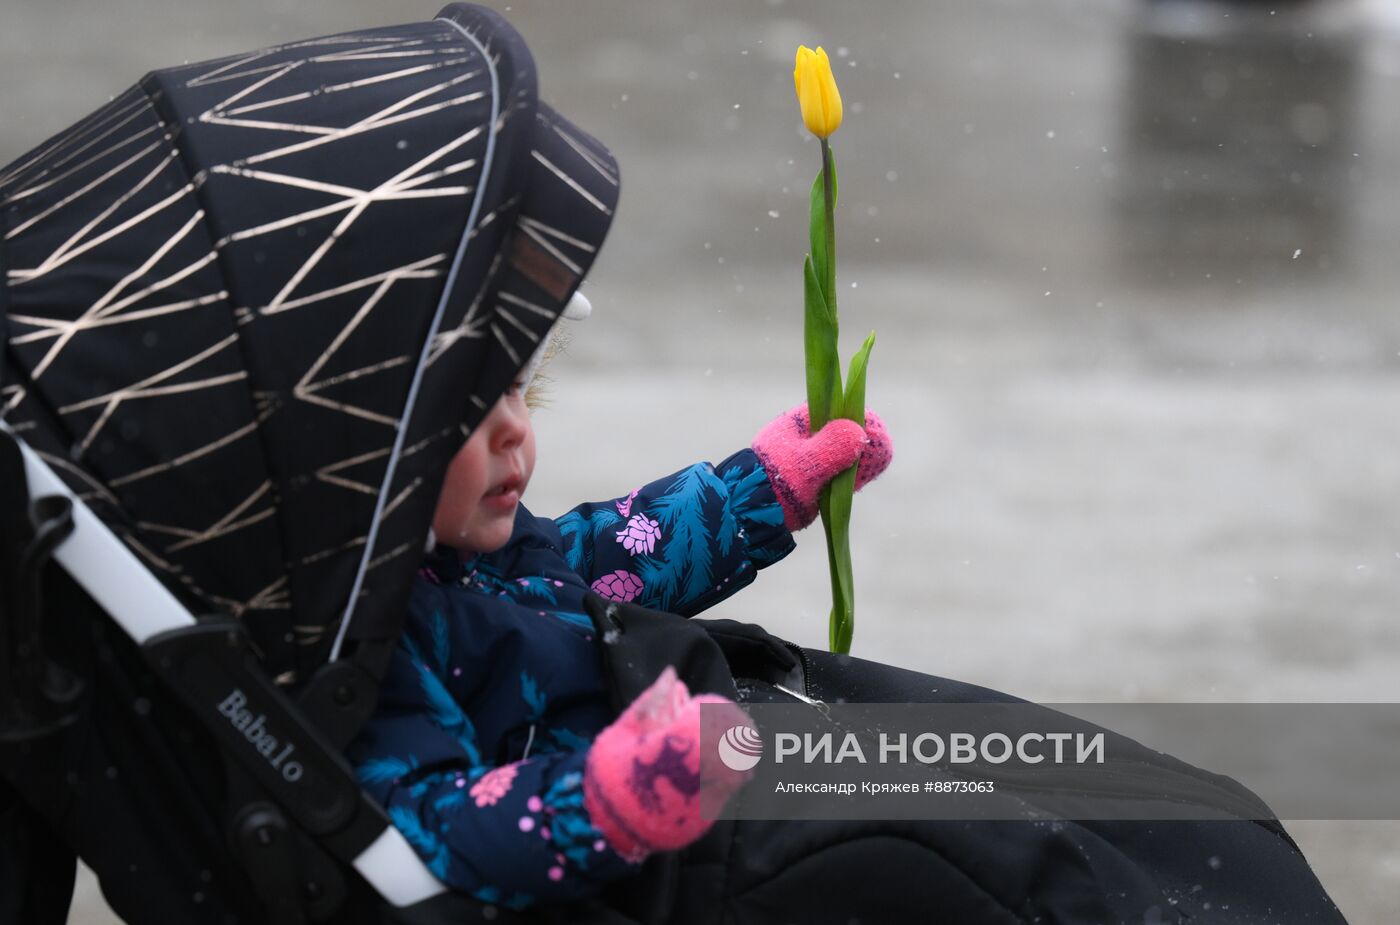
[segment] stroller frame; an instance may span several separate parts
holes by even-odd
[[[245,811],[236,812],[235,842],[244,847],[250,875],[272,907],[290,908],[274,895],[282,888],[302,889],[283,862],[292,842],[282,834],[290,822],[321,845],[331,856],[350,865],[393,907],[409,908],[447,893],[377,804],[365,794],[338,748],[321,733],[298,705],[273,684],[250,651],[246,632],[236,620],[222,615],[195,618],[8,425],[0,421],[0,470],[6,474],[4,493],[8,524],[14,522],[13,504],[27,504],[33,532],[6,596],[4,611],[16,633],[0,636],[7,650],[11,676],[0,681],[0,739],[13,741],[41,736],[64,722],[61,713],[77,682],[44,672],[42,646],[28,630],[41,616],[37,583],[48,558],[59,564],[139,647],[151,666],[213,736],[225,758],[238,766],[257,785]],[[41,669],[38,673],[18,670],[22,664]]]
[[[122,818],[142,829],[128,844],[163,851],[161,818],[191,822],[192,858],[217,851],[227,906],[261,922],[252,893],[276,923],[323,919],[374,889],[392,921],[538,920],[554,914],[519,913],[448,890],[364,789],[342,753],[375,709],[379,683],[398,643],[402,600],[432,504],[422,486],[441,476],[457,437],[475,426],[538,346],[588,271],[611,222],[618,191],[617,163],[604,147],[539,99],[533,59],[516,29],[489,8],[453,2],[430,21],[295,42],[223,60],[158,71],[0,176],[0,198],[119,131],[156,137],[138,165],[151,173],[119,199],[144,216],[178,220],[153,251],[141,235],[104,234],[100,266],[140,266],[191,288],[193,313],[168,312],[141,356],[159,376],[205,361],[220,366],[196,391],[212,404],[172,425],[156,410],[132,417],[135,427],[174,435],[149,454],[181,463],[186,492],[218,484],[216,507],[244,503],[242,480],[257,479],[253,498],[275,500],[287,523],[261,512],[238,527],[255,553],[223,545],[192,570],[187,551],[153,564],[122,536],[129,522],[161,520],[142,504],[199,507],[200,530],[222,516],[150,481],[130,491],[140,500],[109,515],[85,487],[93,477],[68,463],[66,438],[41,432],[65,404],[11,379],[13,291],[0,281],[0,525],[0,746],[17,759],[0,767],[0,823],[15,792],[68,851],[85,853],[117,909],[121,891],[134,918],[146,908],[119,842],[101,842],[108,813],[123,795],[60,774],[70,758],[98,778],[125,762],[185,791],[168,793],[171,812],[126,801]],[[395,189],[354,212],[365,234],[301,235],[323,210],[287,212],[282,174],[251,177],[241,157],[302,157],[288,174],[333,172],[350,189]],[[255,444],[200,430],[206,421],[231,421],[237,435],[252,434],[301,384],[286,371],[321,370],[331,356],[348,370],[349,393],[296,401]],[[113,212],[111,191],[82,175],[83,196],[59,186],[50,193],[72,214],[24,198],[48,217],[93,228]],[[89,305],[95,272],[74,265],[25,291],[37,318],[53,306]],[[173,729],[204,746],[196,753],[112,751],[113,740],[85,726],[90,714],[104,714],[136,747]],[[89,384],[112,349],[71,361],[17,356],[14,372]],[[264,86],[283,122],[225,120],[222,107]],[[294,290],[342,321],[312,338],[282,299]],[[0,234],[0,266],[24,265],[48,227],[37,221],[18,237]],[[286,145],[281,125],[323,125],[337,144]],[[154,720],[102,695],[139,689],[161,698]],[[93,634],[70,660],[57,635],[92,625]],[[240,302],[281,307],[258,316],[227,313]],[[182,879],[151,896],[186,904]],[[292,624],[282,598],[290,585],[301,594]],[[189,338],[214,345],[191,357],[181,346]],[[268,77],[266,61],[280,61],[286,86]],[[472,336],[438,337],[445,327],[464,325]],[[435,366],[443,343],[461,359]],[[306,515],[334,503],[339,519]],[[346,542],[351,518],[364,548]],[[367,380],[368,369],[388,372],[389,380]],[[404,67],[405,51],[425,59]]]

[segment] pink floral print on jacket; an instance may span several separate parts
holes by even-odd
[[[616,537],[628,552],[635,556],[644,553],[649,555],[653,553],[657,542],[662,537],[658,521],[649,518],[644,514],[638,514],[633,516],[623,530],[617,532]]]
[[[591,587],[594,592],[607,599],[622,602],[632,601],[640,594],[644,587],[640,578],[633,573],[622,570],[616,570],[595,580]]]
[[[478,808],[494,805],[509,792],[517,773],[516,764],[505,764],[490,770],[473,785],[469,792]]]

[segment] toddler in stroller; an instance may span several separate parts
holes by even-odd
[[[129,922],[478,921],[720,922],[1339,921],[1304,860],[1267,813],[1227,822],[1146,824],[930,823],[718,823],[684,851],[663,851],[586,901],[525,906],[529,890],[593,892],[645,845],[678,846],[703,831],[682,801],[680,832],[628,840],[632,810],[588,812],[588,756],[611,736],[620,754],[649,747],[623,709],[660,679],[665,708],[684,705],[680,684],[733,700],[794,692],[807,700],[1003,700],[991,691],[791,647],[748,625],[661,615],[623,597],[692,613],[732,591],[787,542],[776,512],[801,520],[805,488],[854,461],[866,437],[848,429],[836,458],[805,474],[800,428],[786,415],[749,452],[553,524],[519,515],[503,553],[552,545],[572,573],[478,559],[467,570],[445,549],[415,583],[444,476],[545,339],[591,265],[617,203],[617,167],[606,150],[537,99],[533,62],[516,32],[489,9],[454,4],[432,22],[334,36],[160,72],[0,173],[0,418],[0,921],[60,922],[76,854],[93,867],[114,910]],[[607,697],[598,699],[595,674],[560,694],[532,667],[488,649],[472,655],[467,633],[440,633],[426,604],[489,591],[532,609],[531,653],[547,630],[564,653],[595,643]],[[711,585],[667,584],[665,552],[681,535],[656,508],[688,478],[710,485],[718,518],[732,515],[739,558]],[[438,818],[455,800],[511,825],[547,863],[528,866],[529,888],[495,870],[466,872]],[[1204,900],[1189,891],[1197,862],[1214,855],[1226,872]],[[476,695],[510,700],[499,713],[462,710]],[[525,790],[525,756],[533,767],[566,770]],[[511,474],[486,506],[510,508]],[[436,872],[481,896],[445,891]],[[361,782],[389,804],[397,829]]]
[[[699,776],[700,703],[732,710],[725,728],[745,722],[742,714],[721,696],[703,694],[692,699],[671,666],[614,722],[597,632],[585,611],[586,594],[690,615],[727,597],[793,548],[791,532],[809,525],[815,516],[817,490],[858,460],[860,486],[879,475],[891,457],[891,444],[877,416],[870,415],[867,433],[852,421],[836,421],[811,435],[804,407],[781,415],[759,433],[753,445],[716,466],[700,463],[605,503],[583,505],[553,522],[536,518],[518,504],[534,470],[535,444],[526,397],[529,371],[516,380],[452,459],[434,515],[432,536],[438,543],[415,582],[405,632],[380,692],[379,709],[350,750],[362,780],[443,880],[484,900],[521,908],[539,898],[572,898],[628,873],[650,853],[692,843],[708,826],[699,816],[700,788],[734,789],[742,778],[711,780]]]

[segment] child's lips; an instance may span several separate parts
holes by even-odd
[[[504,512],[513,510],[520,500],[524,485],[523,479],[517,476],[513,476],[489,491],[483,498],[483,504]]]

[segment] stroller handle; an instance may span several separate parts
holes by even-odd
[[[133,640],[142,645],[156,634],[195,625],[193,616],[135,555],[58,476],[48,464],[14,432],[6,422],[0,420],[0,430],[17,445],[24,461],[26,477],[32,499],[62,495],[72,503],[73,533],[53,551],[53,556],[78,585],[100,604]]]
[[[73,532],[53,550],[53,557],[82,589],[98,603],[122,630],[149,653],[147,643],[172,632],[193,629],[201,624],[116,535],[23,439],[4,421],[0,419],[0,442],[12,443],[22,457],[30,499],[60,496],[71,502]],[[391,824],[378,812],[379,831],[371,837],[359,839],[366,847],[346,859],[391,906],[408,907],[448,892],[444,884],[433,875],[397,829]],[[280,706],[285,716],[297,715],[294,705],[276,692],[272,694],[286,701]],[[199,704],[191,703],[198,717],[208,720]],[[300,740],[308,746],[314,735],[308,734]],[[187,692],[176,685],[175,692],[184,696]]]

